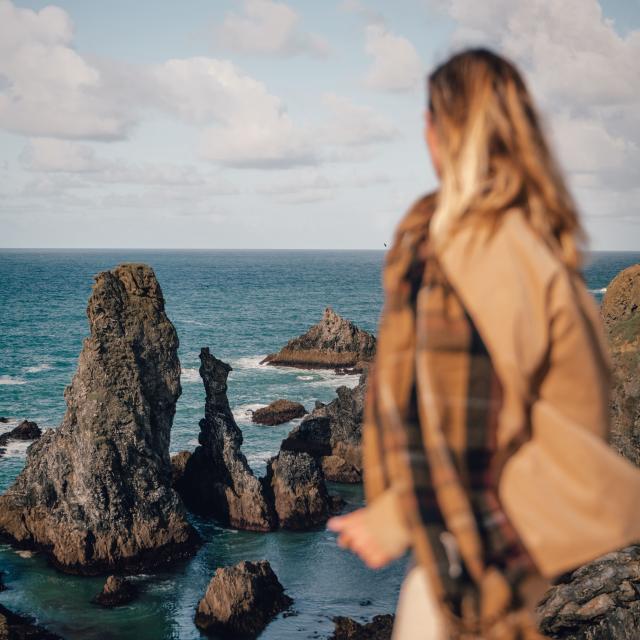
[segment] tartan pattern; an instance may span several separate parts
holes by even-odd
[[[377,354],[371,366],[365,401],[363,436],[365,494],[369,502],[393,483],[411,528],[414,553],[430,577],[437,595],[454,616],[463,616],[464,601],[470,594],[477,606],[488,568],[499,571],[514,596],[517,581],[536,568],[498,502],[496,468],[496,430],[502,396],[501,386],[487,350],[473,322],[444,275],[428,244],[428,223],[435,208],[435,193],[421,198],[399,224],[383,270],[385,301],[378,328]],[[510,597],[503,608],[514,606]]]

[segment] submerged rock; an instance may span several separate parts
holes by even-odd
[[[0,604],[0,640],[64,640],[61,636],[48,631],[42,627],[35,624],[32,617],[16,614]]]
[[[281,450],[278,455],[269,461],[264,482],[272,496],[280,527],[287,529],[306,529],[324,523],[332,511],[333,504],[328,493],[321,468],[315,459],[308,454]]]
[[[636,464],[640,466],[640,264],[625,269],[614,278],[607,288],[602,304],[601,311],[608,336],[613,367],[613,378],[611,407],[612,429],[612,443],[620,453]]]
[[[201,364],[200,372],[206,391],[205,416],[200,422],[199,445],[186,462],[182,477],[175,485],[190,510],[205,515],[211,515],[234,528],[267,531],[274,527],[275,517],[272,506],[266,500],[262,484],[252,471],[241,449],[243,438],[242,433],[236,423],[230,408],[227,396],[227,377],[231,369],[230,365],[218,359],[205,346],[200,353]]]
[[[305,368],[335,368],[354,367],[361,361],[370,361],[375,354],[376,340],[374,336],[359,328],[352,322],[341,317],[330,307],[326,307],[321,320],[302,335],[289,341],[279,352],[270,354],[263,359],[260,364],[269,364],[283,366],[291,366]]]
[[[181,392],[177,332],[165,313],[163,293],[152,269],[146,265],[128,263],[97,275],[87,307],[90,335],[84,341],[73,380],[65,389],[66,412],[59,429],[49,429],[28,448],[25,467],[0,500],[0,532],[17,546],[42,548],[58,568],[73,573],[98,574],[122,569],[139,570],[192,554],[200,538],[186,520],[184,507],[172,487],[169,453],[170,432],[177,402]]]
[[[284,593],[284,589],[267,561],[250,562],[244,561],[232,566],[217,569],[207,588],[205,595],[198,604],[195,619],[196,625],[205,632],[228,638],[255,638],[273,617],[290,606],[293,600]]]
[[[320,459],[326,480],[348,483],[362,482],[362,454],[361,450],[363,414],[367,377],[366,367],[360,376],[358,385],[353,388],[342,386],[336,389],[337,398],[328,404],[316,403],[316,408],[298,425],[293,429],[282,443],[282,450],[303,451]]]
[[[9,440],[31,440],[39,438],[42,433],[37,423],[27,420],[23,420],[20,424],[10,431],[0,435],[0,446],[6,445]]]
[[[137,597],[138,591],[135,585],[125,578],[120,576],[111,575],[107,579],[101,592],[91,600],[91,602],[108,608],[119,606],[130,603]]]
[[[329,640],[390,640],[394,621],[394,616],[389,614],[374,616],[371,622],[367,623],[359,623],[350,618],[340,616],[333,618],[335,629]]]
[[[268,405],[253,412],[252,417],[252,422],[269,426],[281,424],[303,416],[307,413],[306,409],[301,403],[295,402],[285,399],[278,399]]]

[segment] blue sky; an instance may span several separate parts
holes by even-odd
[[[422,140],[425,74],[449,54],[467,45],[485,44],[511,56],[524,70],[577,200],[594,249],[640,249],[640,0],[567,0],[561,4],[552,0],[400,0],[396,2],[233,0],[174,2],[27,2],[0,0],[0,247],[378,248],[390,239],[395,223],[416,197],[437,185]]]

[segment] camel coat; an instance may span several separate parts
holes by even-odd
[[[611,363],[597,304],[588,292],[580,275],[569,271],[531,229],[520,209],[509,211],[490,239],[467,224],[438,249],[438,259],[482,336],[503,385],[504,399],[498,421],[498,445],[505,453],[525,429],[532,436],[504,459],[498,487],[501,504],[543,576],[551,578],[608,552],[640,540],[640,470],[609,447],[609,392]],[[411,544],[406,516],[402,512],[392,486],[367,505],[367,515],[372,532],[389,552],[396,555]]]

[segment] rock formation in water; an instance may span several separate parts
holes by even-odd
[[[612,424],[612,444],[625,456],[637,465],[640,465],[640,264],[625,269],[614,278],[607,288],[602,304],[601,311],[607,331],[613,365],[613,381],[611,410]]]
[[[235,528],[263,531],[269,531],[274,527],[275,517],[272,506],[266,500],[262,484],[251,470],[241,449],[243,438],[242,433],[236,423],[230,408],[227,396],[227,377],[232,367],[211,354],[207,347],[201,349],[200,358],[201,362],[200,373],[206,390],[205,416],[200,422],[199,445],[187,460],[181,480],[177,482],[176,487],[188,507],[195,512],[205,515],[210,515]]]
[[[16,614],[0,604],[0,640],[64,640],[61,636],[48,631],[42,627],[35,624],[34,618]]]
[[[207,588],[205,595],[198,604],[195,619],[196,625],[207,633],[229,638],[255,638],[274,616],[290,607],[293,600],[284,593],[284,589],[267,561],[250,562],[244,561],[232,566],[217,569]]]
[[[179,486],[182,480],[187,463],[192,454],[190,451],[184,450],[172,455],[170,459],[171,463],[171,485],[174,489]]]
[[[306,409],[301,403],[295,402],[285,399],[278,399],[268,405],[260,408],[253,412],[252,417],[252,422],[259,424],[270,426],[281,424],[303,416],[307,413]]]
[[[138,592],[136,585],[126,578],[120,576],[110,575],[107,579],[101,592],[94,597],[90,602],[108,608],[125,605],[136,599]]]
[[[34,440],[40,437],[42,433],[37,423],[27,420],[23,420],[20,424],[10,431],[0,435],[0,456],[4,454],[5,448],[10,440],[19,440],[23,441],[30,440]]]
[[[374,616],[371,622],[367,623],[359,623],[350,618],[339,616],[334,618],[335,630],[328,640],[390,640],[394,621],[394,616],[390,614],[379,615]]]
[[[551,637],[566,640],[637,640],[640,636],[640,547],[631,547],[609,554],[570,573],[548,591],[538,611],[541,631]]]
[[[94,574],[126,570],[136,571],[192,554],[200,539],[185,518],[185,510],[176,492],[172,489],[169,450],[170,430],[181,390],[177,332],[165,313],[163,293],[151,267],[128,263],[97,275],[87,307],[90,335],[84,341],[75,375],[64,391],[67,409],[60,427],[48,430],[28,448],[25,466],[13,484],[0,499],[0,532],[17,546],[43,548],[57,567],[68,572]]]
[[[279,352],[267,355],[260,363],[307,368],[342,368],[347,367],[362,368],[362,361],[370,361],[375,354],[376,340],[374,336],[358,328],[354,323],[343,318],[327,306],[321,320],[302,335],[289,341]]]
[[[355,483],[362,481],[362,455],[361,448],[363,412],[367,378],[367,367],[360,376],[358,385],[352,389],[346,386],[336,388],[337,398],[328,404],[317,402],[316,407],[303,421],[292,430],[282,444],[282,450],[303,451],[320,459],[326,479],[334,482]]]
[[[332,503],[327,490],[321,468],[316,460],[308,454],[281,450],[278,455],[269,461],[264,482],[270,491],[278,518],[278,523],[281,528],[298,530],[305,529],[324,523],[331,513]]]

